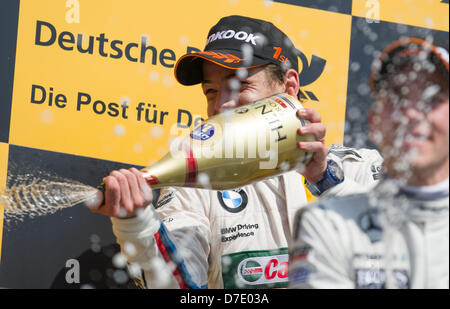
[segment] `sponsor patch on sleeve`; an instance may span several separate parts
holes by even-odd
[[[382,165],[380,164],[377,165],[373,164],[371,165],[371,169],[372,175],[374,180],[378,180],[381,179],[384,173],[384,169]]]
[[[334,144],[329,147],[328,152],[333,154],[337,156],[342,159],[353,158],[358,160],[362,159],[362,157],[355,149],[335,144]]]

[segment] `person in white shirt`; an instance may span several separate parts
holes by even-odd
[[[385,176],[374,189],[367,193],[321,200],[298,212],[296,216],[294,243],[290,249],[290,288],[449,288],[449,71],[448,50],[418,38],[404,38],[388,46],[375,63],[371,79],[371,84],[374,101],[370,114],[371,139],[378,147],[384,159]]]
[[[114,171],[103,180],[106,187],[104,204],[96,212],[112,217],[113,231],[131,267],[142,270],[136,278],[143,288],[207,288],[286,287],[288,282],[288,247],[291,240],[294,213],[307,203],[305,179],[315,195],[342,194],[371,187],[377,182],[370,168],[381,165],[382,159],[376,150],[358,150],[337,146],[327,149],[324,142],[326,129],[319,114],[311,109],[303,109],[297,115],[312,122],[298,130],[299,135],[315,135],[316,141],[299,143],[299,148],[312,153],[314,158],[301,173],[296,170],[234,190],[219,191],[188,188],[162,188],[158,204],[152,205],[152,191],[137,169]],[[288,37],[270,22],[241,16],[229,16],[223,18],[210,30],[204,51],[185,55],[178,60],[175,69],[176,78],[182,85],[193,85],[201,83],[207,102],[208,117],[220,113],[226,109],[248,104],[278,93],[286,93],[295,97],[300,96],[297,51]],[[252,57],[245,56],[243,49],[252,49]],[[230,82],[238,83],[238,88],[230,86]]]

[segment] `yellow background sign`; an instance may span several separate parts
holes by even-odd
[[[237,14],[271,21],[286,33],[301,52],[299,67],[301,75],[315,67],[314,75],[300,81],[304,85],[303,90],[310,100],[305,105],[319,112],[327,129],[326,144],[343,144],[346,112],[350,126],[345,135],[346,141],[356,131],[357,140],[367,132],[351,123],[353,117],[365,123],[365,109],[369,104],[367,79],[374,54],[400,35],[419,34],[426,30],[443,37],[449,29],[448,2],[437,0],[354,0],[350,3],[338,0],[317,1],[303,0],[257,0],[131,1],[83,0],[21,0],[18,21],[14,71],[9,80],[13,79],[12,100],[10,117],[1,118],[5,124],[9,118],[9,139],[0,135],[0,187],[5,185],[9,161],[23,151],[27,161],[39,153],[48,161],[52,154],[64,161],[50,164],[69,165],[71,171],[77,168],[74,158],[86,162],[88,178],[95,178],[90,173],[99,169],[97,163],[148,166],[167,153],[171,141],[180,130],[180,126],[192,128],[206,117],[206,101],[199,85],[186,87],[176,83],[173,71],[176,60],[187,52],[197,49],[203,49],[209,29],[223,16]],[[3,231],[2,209],[0,209],[0,250],[2,239],[20,253],[29,248],[29,244],[14,243],[13,232]],[[14,280],[21,280],[19,272],[27,273],[20,259],[20,272],[9,265],[21,255],[10,252],[2,262],[13,274]],[[79,243],[70,236],[72,248]],[[72,231],[77,235],[81,232],[76,228]],[[30,231],[21,231],[27,236]],[[49,252],[43,253],[47,259]]]
[[[191,2],[179,2],[168,11],[166,2],[134,1],[132,7],[127,1],[80,1],[79,23],[67,23],[68,11],[62,0],[57,6],[53,0],[37,1],[21,1],[19,23],[10,140],[13,144],[140,165],[147,165],[163,156],[169,150],[170,128],[178,123],[193,124],[196,119],[206,116],[206,103],[199,86],[185,87],[175,82],[173,69],[176,60],[190,48],[203,48],[209,28],[225,15],[237,14],[269,20],[285,31],[309,60],[314,55],[327,61],[324,71],[317,81],[304,88],[320,99],[307,105],[316,109],[329,127],[327,143],[342,143],[344,125],[351,16],[277,3],[268,4],[263,1],[234,1],[208,0],[207,8],[215,8],[205,15],[203,10],[194,9]],[[327,30],[334,27],[340,29],[341,37]]]
[[[353,15],[366,18],[385,21],[414,26],[434,29],[449,32],[449,4],[441,0],[379,0],[353,0]]]

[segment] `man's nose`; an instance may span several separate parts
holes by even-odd
[[[234,90],[227,85],[223,85],[225,86],[222,86],[219,92],[218,100],[217,100],[215,108],[218,113],[222,112],[223,110],[233,108],[238,106],[239,100],[239,91]]]
[[[425,108],[421,108],[418,106],[414,104],[415,105],[410,105],[405,107],[403,112],[406,117],[411,121],[420,121],[426,118],[426,112]]]

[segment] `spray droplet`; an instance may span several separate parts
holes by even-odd
[[[150,129],[151,133],[151,136],[155,138],[160,138],[162,137],[164,132],[163,133],[163,129],[159,126],[155,126]]]
[[[352,72],[356,72],[359,71],[360,67],[361,67],[359,62],[352,62],[350,68],[350,69]]]
[[[152,281],[155,288],[166,288],[170,285],[171,279],[170,275],[172,271],[167,264],[163,262],[160,258],[154,257],[149,263],[150,268],[153,272],[155,274],[156,280]]]
[[[229,82],[229,86],[232,91],[236,91],[240,89],[241,85],[241,82],[237,79],[231,79]]]
[[[198,176],[198,180],[199,184],[205,188],[209,188],[211,187],[210,178],[208,174],[204,173],[200,173]]]
[[[53,113],[51,110],[46,109],[42,111],[40,115],[40,118],[43,123],[48,124],[52,123],[54,118]]]
[[[123,254],[119,252],[120,253],[115,254],[113,257],[112,261],[113,265],[117,268],[123,268],[125,267],[127,263],[127,259],[126,258]]]
[[[159,72],[155,71],[151,71],[153,72],[150,72],[149,76],[149,80],[152,82],[158,82],[160,77],[159,74]]]
[[[301,30],[300,33],[300,37],[301,39],[305,39],[309,37],[309,31],[307,30]]]
[[[273,0],[263,0],[263,3],[265,7],[269,8],[273,6]]]
[[[142,144],[138,143],[135,143],[133,146],[133,151],[136,153],[141,153],[143,152],[143,148]]]
[[[239,68],[236,72],[236,77],[237,77],[242,80],[246,79],[248,76],[248,70],[244,68]]]
[[[252,63],[253,57],[253,49],[251,45],[249,44],[243,44],[241,48],[243,55],[245,64],[248,65],[249,65]]]
[[[114,133],[115,135],[120,137],[125,135],[126,131],[125,125],[124,127],[122,124],[118,124],[114,126]]]
[[[93,209],[97,209],[103,202],[104,196],[103,198],[103,193],[97,190],[97,192],[87,199],[86,199],[85,203],[88,208]]]
[[[129,107],[129,104],[131,100],[128,96],[124,96],[120,98],[121,105],[124,109],[125,108]]]
[[[114,270],[113,277],[114,279],[117,284],[125,284],[128,280],[128,275],[126,271],[122,270],[116,270],[115,272]]]
[[[172,75],[166,74],[165,74],[162,81],[163,85],[168,88],[172,87],[174,85],[175,81]]]
[[[99,243],[100,241],[100,237],[96,234],[91,234],[90,237],[90,241],[93,243]]]
[[[141,268],[138,264],[132,263],[130,263],[128,267],[128,272],[131,278],[136,278],[140,276],[141,274]]]
[[[189,44],[189,38],[186,36],[181,36],[179,40],[180,45],[185,46]]]
[[[151,43],[151,36],[148,34],[142,34],[141,36],[141,40],[142,42]]]
[[[132,243],[128,241],[127,240],[124,244],[123,249],[126,254],[130,256],[134,256],[135,255],[137,251],[136,246]]]
[[[290,163],[287,161],[285,161],[281,163],[279,167],[281,171],[285,172],[289,170],[290,168]]]

